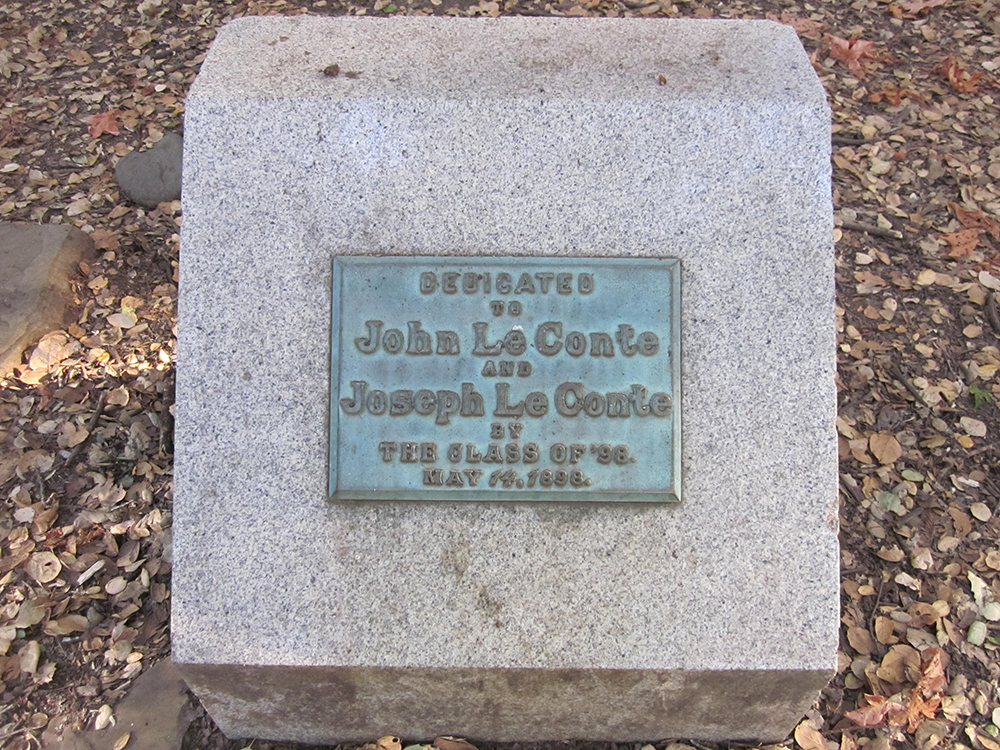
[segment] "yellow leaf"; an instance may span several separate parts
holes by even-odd
[[[113,750],[123,750],[129,742],[131,736],[131,732],[127,732],[120,737],[115,742],[113,746]]]

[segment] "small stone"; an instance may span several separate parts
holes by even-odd
[[[181,182],[183,141],[182,137],[174,133],[168,133],[151,149],[144,152],[132,152],[123,157],[118,163],[115,169],[117,180],[123,192],[133,201],[147,207],[154,208],[160,203],[179,199],[181,195]]]

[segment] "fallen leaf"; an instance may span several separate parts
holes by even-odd
[[[431,744],[439,750],[478,750],[475,746],[463,739],[447,736],[440,736],[435,738]]]
[[[984,437],[987,433],[987,428],[985,423],[979,420],[969,417],[960,417],[960,424],[963,430],[968,434],[975,437]]]
[[[131,736],[131,732],[127,732],[120,737],[116,740],[113,746],[113,750],[123,750],[129,742]]]
[[[898,0],[895,4],[905,13],[912,16],[915,16],[931,8],[946,5],[950,0]]]
[[[827,37],[831,44],[830,57],[835,60],[845,63],[852,74],[859,78],[864,78],[867,72],[861,64],[861,60],[865,58],[872,59],[876,58],[874,43],[858,39],[847,40],[831,35]]]
[[[968,228],[983,229],[996,239],[1000,239],[1000,223],[979,209],[968,209],[953,201],[947,204],[955,216],[962,225]],[[980,272],[985,273],[989,277],[989,272]],[[990,286],[983,282],[985,286]],[[998,287],[990,287],[996,289]]]
[[[80,66],[90,65],[93,61],[92,56],[84,50],[73,49],[66,52],[66,57],[74,64]]]
[[[885,432],[881,432],[872,435],[869,439],[869,446],[872,453],[882,464],[892,464],[900,458],[902,454],[902,449],[900,444],[892,433]]]
[[[943,661],[943,651],[939,648],[932,648],[924,652],[921,667],[923,673],[917,687],[926,697],[943,691],[947,685]]]
[[[57,636],[61,636],[86,630],[89,626],[89,622],[85,616],[76,614],[62,616],[56,620],[47,622],[42,630],[48,635]]]
[[[979,229],[972,228],[963,230],[956,232],[942,235],[942,238],[952,247],[948,257],[965,257],[979,245]]]
[[[117,135],[120,133],[117,122],[117,118],[120,113],[119,109],[115,108],[88,118],[90,136],[95,139],[106,133]]]
[[[983,330],[981,326],[973,324],[971,324],[963,328],[963,334],[968,338],[977,338],[982,335]]]
[[[74,201],[68,205],[65,211],[67,216],[76,216],[84,213],[90,209],[92,204],[90,200],[86,198],[81,198]]]
[[[847,637],[850,644],[857,652],[867,655],[873,653],[876,649],[876,645],[870,633],[866,628],[858,627],[850,627],[847,632]]]
[[[881,548],[876,554],[879,558],[889,562],[895,563],[904,560],[906,556],[904,552],[896,544],[889,548]]]
[[[941,703],[941,695],[935,695],[926,700],[919,690],[915,689],[911,692],[909,700],[903,711],[896,713],[890,717],[890,723],[896,726],[906,725],[908,730],[911,734],[916,731],[925,718],[933,719]]]
[[[26,564],[25,568],[29,575],[39,583],[44,584],[48,583],[56,579],[62,569],[62,565],[56,555],[49,551],[44,551],[33,554]]]
[[[957,91],[965,93],[975,93],[978,89],[980,85],[980,81],[984,74],[983,70],[973,74],[968,73],[965,68],[951,57],[947,57],[942,61],[941,68],[942,74]]]
[[[824,27],[827,26],[823,22],[797,16],[784,10],[779,16],[769,12],[766,17],[769,19],[792,27],[800,37],[818,40]]]
[[[27,642],[18,653],[20,671],[31,674],[34,674],[37,670],[41,652],[40,644],[35,640]]]
[[[919,679],[921,659],[920,654],[916,649],[904,644],[899,644],[890,649],[883,658],[876,672],[879,679],[898,685],[905,683],[914,683]]]
[[[26,628],[36,624],[45,618],[46,611],[45,607],[39,603],[38,599],[32,599],[22,603],[12,624],[17,628]]]
[[[804,750],[827,750],[826,740],[823,736],[812,724],[809,720],[804,720],[798,725],[794,731],[794,738],[797,744]]]
[[[105,703],[99,709],[95,718],[94,725],[94,729],[99,731],[108,727],[109,726],[114,725],[115,721],[111,707]]]
[[[976,646],[982,646],[985,641],[988,631],[987,626],[981,621],[977,620],[970,624],[966,637],[967,642]]]
[[[972,515],[979,521],[986,522],[990,520],[992,516],[992,511],[987,504],[980,502],[970,504],[969,509]]]
[[[845,717],[859,726],[866,727],[876,726],[884,722],[888,712],[894,707],[885,697],[872,695],[865,695],[864,698],[867,704],[853,711],[845,712]]]
[[[880,616],[876,618],[874,627],[877,640],[882,644],[889,645],[897,643],[898,639],[894,633],[894,622],[891,618]]]
[[[979,271],[978,278],[979,282],[984,286],[994,291],[1000,291],[1000,278],[995,277],[987,271]]]
[[[107,402],[108,405],[125,406],[129,403],[129,394],[128,389],[123,386],[121,386],[110,391],[108,395]]]
[[[123,313],[115,313],[108,316],[107,321],[112,325],[119,328],[129,329],[135,326],[138,318],[132,313],[121,312]]]

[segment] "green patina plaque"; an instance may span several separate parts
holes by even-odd
[[[680,261],[675,259],[388,257],[340,257],[333,260],[329,489],[332,500],[672,502],[680,501]]]

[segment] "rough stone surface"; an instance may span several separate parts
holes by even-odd
[[[180,135],[173,133],[166,133],[154,147],[144,152],[129,153],[120,159],[115,168],[117,180],[123,192],[133,201],[147,207],[154,207],[163,202],[175,200],[181,198],[182,172],[183,140]]]
[[[114,709],[115,725],[102,730],[77,731],[64,728],[58,719],[52,721],[42,737],[42,747],[49,750],[112,750],[125,734],[130,734],[126,747],[144,750],[180,750],[184,736],[194,715],[190,694],[177,669],[169,659],[164,659],[142,674],[130,687],[127,695]]]
[[[88,235],[74,227],[62,225],[42,225],[0,222],[0,378],[9,375],[20,362],[25,348],[44,334],[64,326],[67,306],[73,302],[69,281],[81,259],[93,250],[93,244]]]
[[[768,22],[507,18],[489,20],[314,18],[244,18],[222,29],[187,100],[178,374],[172,643],[176,662],[226,734],[310,741],[368,740],[387,731],[414,738],[444,733],[500,740],[784,737],[831,674],[837,646],[838,602],[832,219],[829,176],[829,114],[824,93],[792,29]],[[326,494],[331,254],[679,257],[682,261],[683,502],[674,506],[407,502],[329,503]],[[331,63],[358,76],[321,74]]]

